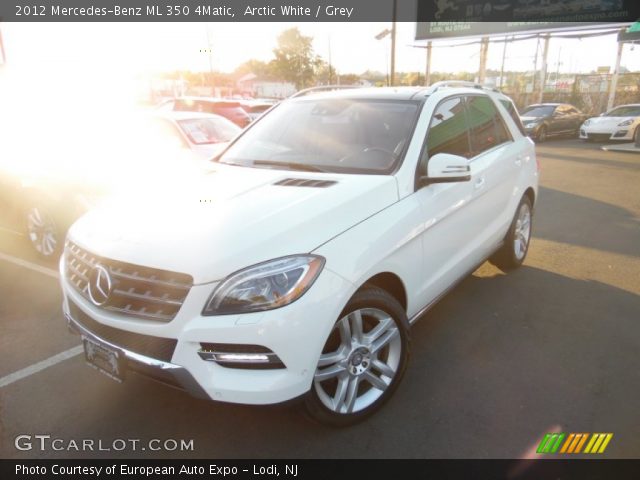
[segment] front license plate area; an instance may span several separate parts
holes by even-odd
[[[121,383],[124,379],[124,363],[118,351],[110,348],[85,337],[83,341],[85,357],[87,364],[116,381]]]

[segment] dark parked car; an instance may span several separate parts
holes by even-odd
[[[180,97],[170,100],[168,100],[159,105],[159,110],[168,110],[192,112],[201,112],[219,115],[226,118],[243,129],[251,122],[251,118],[243,108],[239,101],[218,99],[205,97]]]
[[[589,117],[580,111],[575,107],[569,104],[553,103],[529,105],[521,114],[521,119],[527,134],[538,142],[543,143],[549,136],[567,135],[578,136],[580,127],[584,121]]]

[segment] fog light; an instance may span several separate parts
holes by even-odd
[[[269,357],[265,354],[248,354],[226,353],[214,353],[214,357],[215,361],[224,362],[239,362],[256,363],[260,363],[269,362]]]
[[[201,349],[197,352],[202,360],[214,362],[222,366],[230,368],[259,369],[274,369],[285,368],[285,366],[276,354],[269,349],[265,347],[257,345],[235,344],[201,343]]]

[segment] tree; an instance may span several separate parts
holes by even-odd
[[[249,73],[252,73],[259,77],[264,78],[270,78],[272,75],[272,69],[268,63],[259,60],[251,59],[237,67],[233,74],[237,77],[241,77]]]
[[[316,71],[320,69],[322,65],[322,60],[313,52],[312,42],[313,38],[301,34],[298,28],[291,28],[281,33],[278,37],[278,46],[274,50],[275,59],[270,63],[273,73],[286,81],[293,83],[299,89],[311,86],[314,82]]]

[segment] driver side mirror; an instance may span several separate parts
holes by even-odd
[[[470,171],[470,167],[466,158],[461,156],[444,153],[439,153],[428,159],[427,170],[427,176],[420,176],[420,185],[425,186],[434,183],[444,183],[463,182],[470,181],[471,177]]]

